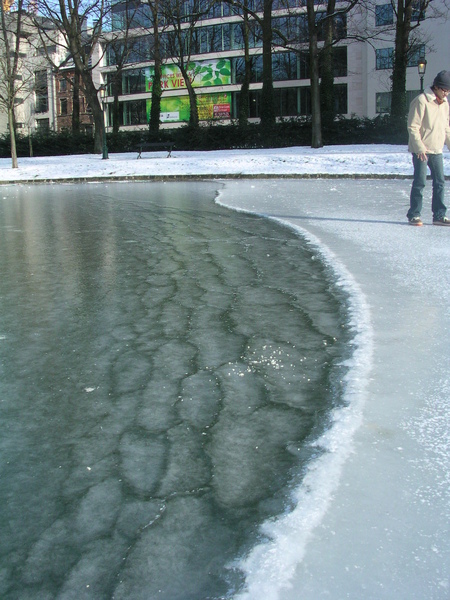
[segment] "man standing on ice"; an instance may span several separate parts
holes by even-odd
[[[410,207],[407,217],[411,225],[419,226],[423,224],[420,217],[422,208],[423,192],[426,183],[427,167],[430,168],[432,180],[432,201],[433,225],[439,225],[450,226],[450,220],[446,216],[446,207],[444,203],[445,182],[442,153],[444,144],[450,149],[449,105],[447,98],[450,91],[450,71],[441,71],[435,78],[432,86],[419,95],[411,102],[408,116],[409,150],[413,154],[414,176],[410,198]]]

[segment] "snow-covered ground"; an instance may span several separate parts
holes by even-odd
[[[300,147],[265,150],[243,150],[200,152],[185,152],[174,150],[169,160],[166,152],[144,153],[142,159],[137,160],[137,153],[111,154],[108,160],[104,160],[98,155],[63,156],[19,159],[19,169],[11,170],[11,159],[0,159],[0,181],[51,180],[82,178],[106,178],[184,176],[200,175],[205,176],[236,176],[277,175],[284,176],[307,175],[322,175],[410,176],[412,172],[411,159],[405,146],[379,145],[361,145],[357,146],[332,146],[320,149]],[[445,152],[445,173],[450,176],[450,153]]]
[[[134,154],[115,154],[103,161],[99,155],[19,159],[19,169],[10,169],[10,159],[0,159],[0,182],[146,177],[204,176],[218,179],[235,176],[220,190],[219,202],[236,209],[267,215],[297,229],[335,270],[341,281],[354,296],[354,319],[363,352],[355,354],[348,391],[356,396],[352,411],[341,413],[331,438],[322,441],[330,451],[308,476],[307,485],[297,492],[297,510],[264,528],[271,541],[256,548],[246,562],[248,589],[241,597],[252,600],[343,600],[444,600],[450,598],[450,412],[449,408],[450,322],[450,229],[431,226],[430,183],[425,194],[422,229],[408,226],[406,219],[410,190],[411,159],[405,146],[366,146],[333,146],[317,150],[302,147],[259,151],[175,152],[169,160],[164,153],[147,154],[139,161]],[[445,173],[450,176],[450,152],[444,151]],[[356,181],[335,176],[361,175]],[[450,189],[446,201],[450,207]]]

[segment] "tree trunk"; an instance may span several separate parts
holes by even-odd
[[[118,133],[120,129],[120,112],[119,97],[122,92],[122,70],[120,67],[114,74],[112,82],[113,101],[112,106],[112,128],[114,134]]]
[[[152,103],[150,109],[150,119],[149,126],[150,134],[156,138],[159,136],[159,123],[161,119],[161,101],[162,91],[161,80],[162,76],[161,59],[159,52],[159,43],[158,48],[155,54],[155,62],[152,87]]]
[[[160,46],[160,39],[158,25],[158,19],[159,15],[158,6],[158,2],[155,1],[152,9],[153,19],[153,47],[154,69],[154,73],[152,85],[152,91],[150,115],[149,126],[149,131],[151,136],[158,138],[160,125],[162,86],[161,84],[162,72]]]
[[[80,129],[80,76],[79,72],[75,69],[73,81],[72,96],[72,101],[73,105],[72,110],[72,133],[79,133]]]
[[[8,109],[8,121],[10,132],[11,157],[12,161],[12,168],[18,168],[17,149],[16,145],[15,122],[13,107],[9,106]]]
[[[402,0],[398,0],[394,61],[392,76],[392,86],[391,109],[390,115],[392,124],[396,126],[404,127],[407,113],[406,98],[406,76],[409,46],[409,39],[411,27],[412,3]]]
[[[199,127],[199,118],[197,102],[197,97],[191,81],[190,81],[186,67],[184,64],[180,64],[179,67],[185,81],[186,87],[188,91],[190,107],[189,126],[195,128]]]
[[[103,133],[105,126],[103,112],[98,96],[98,92],[94,84],[91,76],[91,72],[87,71],[83,71],[82,76],[87,100],[91,108],[94,121],[94,153],[101,154],[103,149]]]
[[[269,133],[275,124],[276,120],[274,100],[272,61],[272,42],[273,38],[272,25],[272,8],[273,0],[264,0],[264,8],[262,25],[263,47],[263,64],[262,83],[261,106],[261,123],[264,133]]]
[[[149,126],[149,130],[151,135],[157,138],[159,134],[161,110],[162,84],[161,86],[162,73],[161,62],[155,60],[153,81],[152,84],[152,91],[150,115]]]
[[[244,53],[244,79],[241,86],[239,98],[239,111],[238,116],[240,128],[246,128],[248,124],[249,112],[249,88],[252,74],[251,70],[252,66],[252,61],[249,52],[249,28],[248,11],[246,10],[247,2],[245,2],[244,10],[243,29]]]
[[[328,17],[324,25],[324,46],[321,55],[321,71],[320,94],[320,98],[322,126],[329,127],[334,123],[335,116],[334,79],[333,56],[333,32],[334,26],[333,17]],[[335,0],[329,0],[327,7],[327,15],[333,15],[335,8]]]
[[[319,82],[319,64],[318,55],[317,32],[315,18],[315,7],[314,0],[307,0],[307,7],[309,38],[310,66],[311,96],[312,126],[312,137],[311,148],[319,148],[323,146],[322,138],[321,123],[320,97]]]

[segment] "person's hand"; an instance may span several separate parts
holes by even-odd
[[[427,155],[424,151],[424,153],[418,153],[417,156],[419,159],[420,160],[424,162],[427,162]]]

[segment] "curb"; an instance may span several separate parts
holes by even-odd
[[[412,180],[413,175],[391,174],[329,174],[325,173],[309,174],[244,174],[199,174],[191,175],[187,174],[169,175],[144,175],[104,176],[81,177],[30,179],[5,180],[0,182],[0,186],[8,185],[53,184],[63,183],[70,184],[80,183],[129,182],[174,181],[188,181],[246,179],[346,179],[361,180],[365,179],[374,180]],[[445,179],[450,181],[450,176],[446,176]]]

